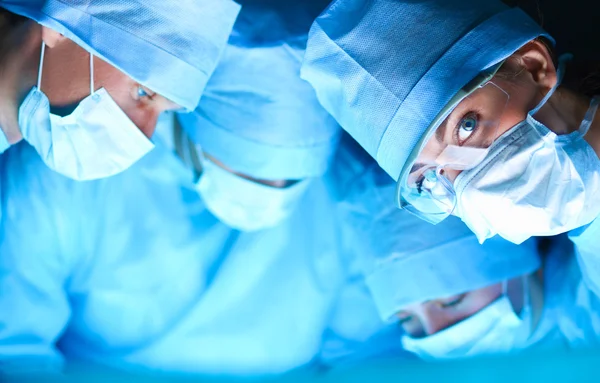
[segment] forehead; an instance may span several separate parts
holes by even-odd
[[[160,106],[165,110],[186,112],[185,108],[172,101],[136,80],[126,73],[100,57],[94,55],[94,68],[93,68],[95,76],[102,76],[104,82],[109,81],[113,83],[113,85],[122,84],[122,87],[139,87],[144,90],[147,94],[151,95],[154,100],[160,103]]]
[[[439,126],[430,133],[416,158],[415,163],[433,163],[449,144],[456,147],[462,146],[480,148],[489,147],[496,137],[496,130],[501,120],[510,96],[501,87],[490,81],[463,98],[447,115],[442,121]],[[472,124],[475,128],[469,136],[469,140],[462,142],[458,139],[458,135],[464,124],[469,119],[474,120]]]

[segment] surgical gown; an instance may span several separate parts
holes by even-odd
[[[583,274],[574,252],[573,244],[568,240],[567,236],[564,234],[553,238],[550,252],[546,257],[543,273],[544,306],[539,324],[528,342],[530,349],[536,351],[559,351],[567,349],[597,349],[600,345],[600,298],[588,284]]]
[[[393,357],[401,359],[411,359],[415,357],[403,350],[400,340],[402,334],[401,327],[394,323],[385,322],[381,320],[371,294],[367,287],[364,276],[364,258],[370,258],[370,254],[365,254],[363,243],[368,239],[356,232],[355,221],[351,218],[357,209],[364,213],[361,208],[365,203],[369,205],[369,201],[356,201],[364,196],[364,189],[387,183],[391,180],[370,157],[348,134],[343,133],[331,173],[333,195],[337,201],[336,210],[340,223],[340,228],[343,238],[341,251],[346,278],[344,285],[340,293],[324,339],[319,362],[327,368],[346,368],[357,363],[363,363],[369,360]]]
[[[0,158],[0,191],[3,214],[0,231],[0,366],[6,370],[61,370],[65,360],[96,364],[134,371],[150,370],[168,372],[246,375],[277,373],[307,364],[316,357],[344,276],[340,265],[339,236],[325,180],[315,179],[301,206],[290,219],[275,228],[254,233],[241,233],[227,227],[210,214],[194,188],[190,172],[169,149],[158,140],[156,149],[127,171],[109,179],[78,183],[53,172],[44,165],[33,148],[24,143],[14,146]]]
[[[569,237],[575,246],[575,252],[584,278],[589,287],[594,291],[596,295],[600,296],[600,219],[597,218],[589,224],[583,227],[573,230],[569,233]]]

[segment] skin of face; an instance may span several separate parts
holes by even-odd
[[[51,106],[61,108],[75,106],[82,100],[90,95],[90,54],[75,43],[50,29],[43,27],[42,37],[47,44],[44,60],[41,90],[48,96]],[[94,57],[94,83],[95,91],[104,87],[117,104],[142,132],[149,138],[154,132],[158,118],[163,111],[181,109],[181,107],[133,80],[127,75],[98,57]],[[143,91],[141,96],[139,91],[140,87]]]
[[[545,45],[535,39],[526,44],[508,59],[500,70],[491,80],[494,86],[486,85],[461,101],[443,122],[424,148],[414,168],[418,168],[418,163],[433,163],[447,145],[482,147],[489,147],[494,140],[525,119],[528,112],[536,106],[557,82],[557,70]],[[590,99],[560,87],[534,117],[558,135],[570,133],[578,129],[590,103]],[[600,119],[597,115],[595,121],[586,138],[593,148],[600,154]],[[452,183],[462,170],[446,167],[442,172]],[[465,121],[475,122],[476,128],[468,132],[465,128]]]
[[[276,188],[285,188],[290,186],[297,182],[296,180],[264,180],[255,178],[250,176],[243,173],[237,172],[233,170],[217,159],[204,151],[203,153],[205,157],[216,165],[229,172],[240,177],[259,184]]]
[[[472,316],[500,297],[502,293],[502,282],[485,287],[459,294],[405,306],[397,315],[400,325],[409,336],[416,338],[426,337],[448,328]],[[520,313],[523,306],[523,286],[522,277],[508,281],[507,294],[516,313]]]
[[[34,85],[37,77],[37,70],[39,66],[39,53],[42,40],[41,33],[41,26],[33,21],[27,21],[13,30],[7,31],[3,38],[3,52],[0,58],[0,101],[0,127],[5,134],[10,144],[14,144],[22,139],[18,121],[18,113],[20,104]],[[37,51],[38,61],[33,59]]]
[[[42,42],[46,43],[41,88],[48,98],[53,112],[57,110],[73,110],[82,100],[90,95],[90,54],[75,43],[53,30],[29,21],[18,31],[14,31],[16,37],[12,39],[14,47],[3,59],[0,80],[0,95],[3,102],[0,106],[0,125],[7,136],[10,143],[14,144],[22,139],[18,123],[18,109],[31,88],[36,85]],[[104,87],[117,104],[142,132],[148,137],[153,134],[159,114],[168,110],[177,110],[181,107],[133,80],[127,75],[99,58],[94,57],[94,73],[95,91]]]

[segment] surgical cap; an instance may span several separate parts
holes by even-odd
[[[193,110],[197,105],[203,90],[222,53],[240,8],[238,4],[230,0],[180,0],[176,1],[154,0],[0,0],[0,7],[29,18],[64,35],[91,53],[103,59],[138,82],[189,110]]]
[[[302,43],[297,37],[289,41],[272,41],[267,44],[255,44],[259,39],[255,37],[251,39],[234,32],[220,64],[208,84],[198,107],[194,113],[180,116],[181,125],[196,143],[206,152],[237,172],[263,179],[300,179],[322,175],[327,169],[333,157],[341,129],[334,119],[320,105],[312,87],[299,77],[302,58],[307,37],[305,32]],[[235,31],[240,25],[236,24]]]
[[[546,33],[518,7],[511,9],[495,0],[336,0],[321,15],[312,26],[301,76],[313,85],[321,103],[336,119],[367,151],[391,177],[397,180],[408,157],[434,119],[457,92],[480,73],[507,58],[527,42]]]
[[[382,319],[387,321],[407,305],[464,293],[530,273],[540,268],[541,261],[533,239],[521,245],[515,245],[496,236],[480,245],[475,235],[457,217],[451,217],[437,225],[432,225],[405,211],[398,209],[388,203],[395,193],[395,183],[376,186],[377,179],[381,177],[376,174],[365,174],[357,184],[361,190],[354,190],[346,208],[346,222],[355,227],[354,232],[358,242],[362,267],[367,285]]]

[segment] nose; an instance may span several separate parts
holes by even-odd
[[[422,305],[420,309],[416,312],[423,327],[426,336],[432,335],[453,325],[452,319],[447,316],[437,303],[433,302],[427,302]]]

